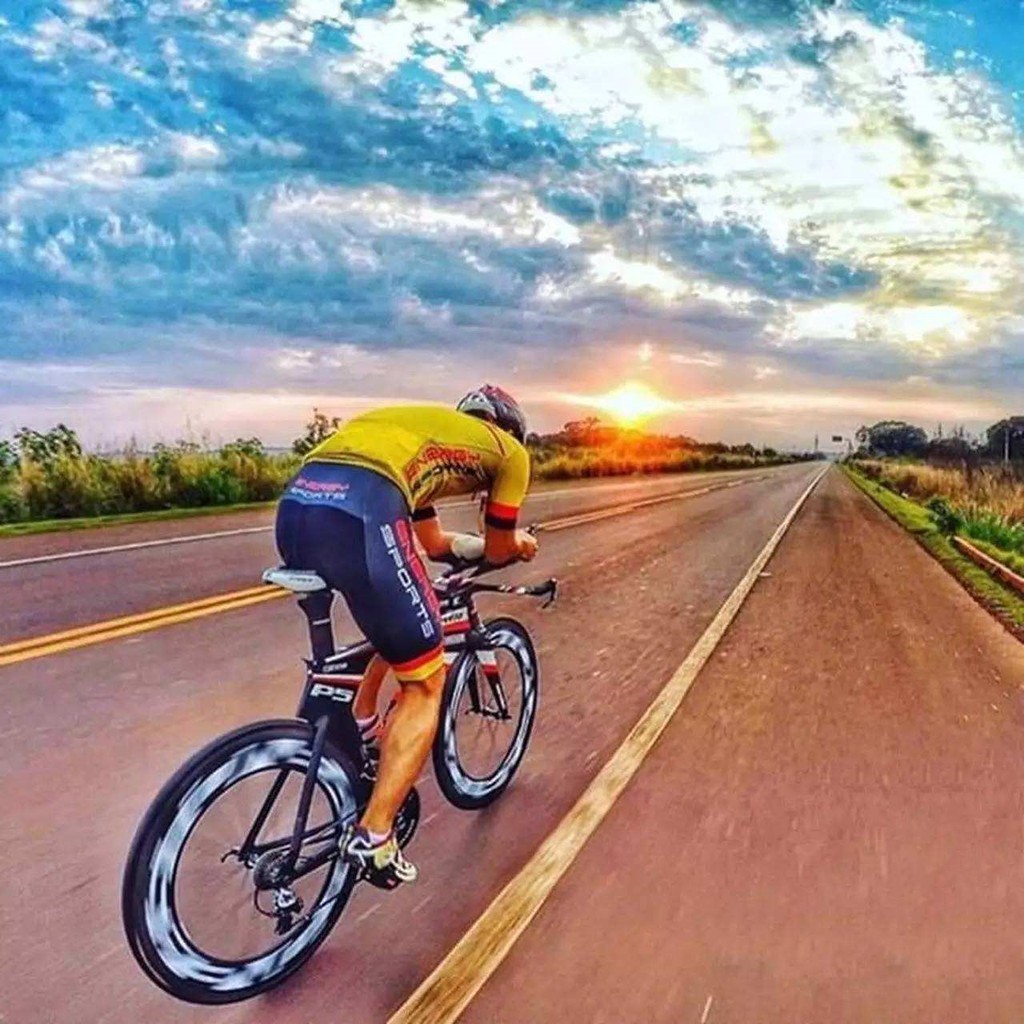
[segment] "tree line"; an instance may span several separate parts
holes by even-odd
[[[278,496],[304,456],[337,429],[342,420],[315,409],[302,434],[293,441],[290,452],[270,452],[259,437],[238,438],[220,446],[192,439],[155,444],[147,451],[132,443],[116,453],[100,454],[86,451],[75,430],[62,423],[44,432],[22,427],[7,439],[0,439],[0,524],[239,504],[272,500]],[[528,437],[535,478],[550,479],[746,468],[790,462],[799,457],[752,445],[702,444],[688,437],[657,435],[610,426],[593,417],[566,423],[561,431]]]
[[[922,427],[902,420],[884,420],[869,426],[861,426],[855,433],[858,457],[916,458],[938,463],[966,463],[975,465],[988,461],[1024,461],[1024,417],[1009,417],[988,429],[983,436],[971,436],[963,426],[956,426],[946,432],[940,424],[931,435]]]

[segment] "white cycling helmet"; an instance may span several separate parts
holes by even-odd
[[[458,411],[490,420],[521,442],[525,442],[527,430],[525,416],[515,399],[501,388],[486,383],[480,388],[470,392],[462,398],[456,407]]]

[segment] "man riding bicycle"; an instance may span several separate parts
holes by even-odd
[[[404,856],[392,832],[395,817],[422,769],[435,738],[445,677],[441,625],[436,596],[413,542],[413,534],[431,559],[464,554],[472,546],[464,536],[443,532],[433,502],[442,497],[487,490],[483,558],[494,566],[534,558],[538,542],[515,524],[529,484],[530,460],[525,447],[526,421],[516,401],[500,388],[487,385],[466,395],[453,410],[430,406],[403,406],[380,409],[354,418],[309,453],[278,504],[276,542],[286,567],[313,570],[344,597],[356,623],[380,655],[368,669],[355,700],[354,711],[370,763],[380,756],[373,793],[360,823],[343,841],[345,858],[365,869],[373,882],[386,888],[416,879],[417,870]],[[382,734],[376,701],[388,665],[401,687],[401,696]]]

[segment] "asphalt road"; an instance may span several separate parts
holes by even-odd
[[[273,539],[273,511],[260,511],[0,539],[0,644],[259,584],[262,569],[277,562]],[[545,484],[535,487],[524,509],[524,521],[543,520],[667,494],[698,490],[756,474],[712,473],[689,476]],[[476,529],[475,506],[470,500],[450,502],[443,520],[455,528]],[[127,550],[97,553],[118,546]]]
[[[967,597],[955,581],[835,470],[809,501],[688,699],[645,765],[515,949],[463,1018],[468,1024],[524,1021],[520,1007],[544,1007],[542,1019],[598,1022],[767,1022],[1020,1024],[1024,1009],[1024,647]]]
[[[472,1021],[1020,1020],[1024,1013],[1024,974],[1015,934],[1024,888],[1019,687],[1024,683],[1024,649],[985,616],[935,564],[833,470],[813,494],[725,640],[655,750],[526,933],[465,1014]],[[216,734],[254,719],[290,714],[298,695],[305,628],[289,601],[275,601],[0,668],[0,858],[7,891],[0,914],[0,1019],[6,1024],[101,1022],[384,1022],[446,954],[557,824],[676,669],[820,466],[798,466],[750,476],[744,483],[548,534],[536,563],[514,571],[523,578],[559,575],[565,596],[553,609],[513,608],[535,633],[543,671],[541,710],[528,758],[513,789],[492,809],[476,816],[447,807],[429,778],[423,783],[424,823],[412,848],[422,880],[391,895],[360,889],[332,937],[302,973],[269,997],[233,1007],[209,1010],[176,1003],[146,982],[126,951],[118,915],[119,875],[133,827],[158,787],[187,754]],[[269,533],[248,534],[0,569],[1,643],[250,585],[274,558]],[[0,542],[0,562],[165,536],[266,525],[266,516],[128,528]],[[549,490],[530,509],[538,520],[713,482],[703,477]],[[471,509],[451,508],[448,521],[469,526]]]

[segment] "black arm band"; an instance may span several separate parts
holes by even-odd
[[[515,530],[517,523],[516,518],[509,518],[496,515],[488,512],[485,516],[485,524],[490,527],[502,530]]]
[[[412,512],[411,516],[412,522],[419,522],[431,519],[437,517],[437,512],[435,506],[427,506],[422,508],[416,509]]]

